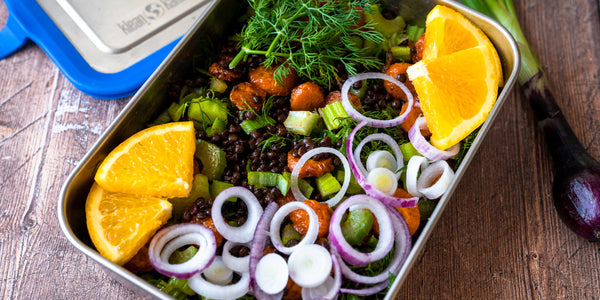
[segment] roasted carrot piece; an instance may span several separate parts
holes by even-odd
[[[219,79],[229,82],[233,82],[238,80],[242,78],[245,73],[241,71],[236,69],[230,69],[228,65],[230,63],[223,61],[216,63],[218,62],[213,63],[209,68],[208,72]]]
[[[395,63],[384,69],[384,73],[398,80],[404,84],[410,91],[414,97],[416,93],[415,89],[411,82],[408,78],[406,71],[411,64],[407,63]],[[394,98],[404,100],[402,101],[407,101],[407,97],[403,90],[394,84],[388,81],[384,81],[384,86],[387,92],[393,96]]]
[[[291,92],[290,105],[291,110],[296,111],[312,111],[318,108],[325,106],[325,98],[321,87],[315,83],[311,82],[306,82],[295,87]]]
[[[341,101],[341,91],[337,90],[333,91],[328,94],[325,100],[325,104],[327,105],[336,102]],[[350,93],[348,93],[348,97],[351,103],[357,110],[361,108],[362,106],[360,98],[354,94]]]
[[[423,33],[417,40],[411,48],[411,58],[413,63],[415,63],[421,60],[422,60],[425,46],[425,33]]]
[[[404,218],[407,223],[411,235],[413,235],[417,230],[419,228],[421,216],[418,206],[410,207],[406,208],[402,207],[395,207],[400,213]],[[402,188],[398,188],[394,194],[395,197],[402,198],[409,198],[414,197],[409,193]]]
[[[247,82],[243,82],[233,87],[230,93],[230,98],[231,102],[235,105],[241,110],[247,109],[250,107],[256,111],[256,112],[260,112],[263,104],[266,98],[266,92],[255,85],[251,83]]]
[[[214,224],[212,217],[205,217],[207,218],[199,219],[194,219],[193,222],[199,224],[203,225],[210,229],[213,233],[216,241],[217,247],[221,246],[223,242],[223,236],[219,233]]]
[[[406,132],[407,132],[411,129],[415,122],[418,117],[422,115],[422,111],[419,106],[413,105],[413,107],[407,118],[401,125],[402,130]],[[421,129],[421,133],[424,137],[428,138],[427,137],[431,136],[431,132],[427,129]],[[406,110],[408,106],[408,102],[405,102],[402,107],[400,114],[404,113]]]
[[[314,210],[318,218],[319,228],[318,233],[318,237],[324,237],[328,234],[329,230],[329,225],[331,217],[333,211],[327,203],[322,203],[315,200],[306,200],[302,201]],[[309,218],[307,212],[301,209],[293,210],[289,215],[295,230],[299,233],[303,235],[307,234],[309,223]]]
[[[267,69],[262,65],[257,68],[250,69],[249,74],[249,81],[257,86],[263,90],[269,95],[280,96],[285,96],[289,95],[295,85],[297,84],[298,78],[296,71],[292,69],[290,73],[285,77],[281,85],[277,84],[274,75],[277,66],[274,66]]]
[[[320,177],[327,173],[332,172],[335,168],[331,157],[323,160],[316,160],[310,159],[306,162],[302,168],[299,173],[299,178],[314,177]],[[288,169],[292,170],[300,159],[293,156],[291,150],[288,154]]]

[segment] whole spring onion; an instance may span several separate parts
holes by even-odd
[[[508,29],[518,43],[522,61],[522,66],[519,74],[518,81],[524,94],[532,107],[539,128],[544,136],[554,163],[555,172],[552,192],[556,210],[566,225],[575,233],[593,242],[600,241],[600,163],[592,158],[576,137],[556,102],[553,95],[549,84],[535,53],[527,41],[522,31],[516,16],[512,0],[462,0],[465,4],[497,20]]]

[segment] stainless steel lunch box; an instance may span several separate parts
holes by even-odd
[[[75,168],[63,186],[58,203],[58,217],[61,228],[68,240],[77,248],[104,267],[123,283],[144,295],[164,299],[171,298],[134,274],[100,256],[93,246],[87,231],[84,208],[87,195],[92,184],[96,168],[111,150],[128,137],[141,130],[169,105],[166,89],[168,83],[181,79],[192,73],[193,61],[199,58],[203,38],[208,37],[214,41],[223,40],[226,36],[228,26],[237,21],[237,17],[242,13],[240,4],[233,0],[221,0],[211,5],[161,65],[141,88]],[[482,29],[496,46],[502,62],[505,79],[505,84],[494,107],[460,166],[456,171],[456,175],[445,195],[441,198],[431,217],[413,246],[407,260],[401,269],[385,299],[391,299],[395,296],[416,260],[421,253],[428,238],[446,206],[449,199],[500,110],[516,80],[520,64],[520,57],[516,43],[503,27],[489,18],[458,3],[446,0],[401,0],[390,1],[389,5],[395,8],[409,21],[423,24],[427,13],[437,4],[442,4],[460,11]]]

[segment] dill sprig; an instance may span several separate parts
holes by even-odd
[[[356,75],[360,66],[368,69],[379,68],[383,61],[371,56],[361,56],[360,45],[364,39],[377,45],[384,41],[382,34],[376,31],[371,23],[358,26],[361,12],[357,8],[370,12],[369,0],[331,1],[297,0],[249,0],[250,6],[254,14],[243,29],[239,36],[241,50],[230,64],[232,68],[253,54],[264,55],[266,59],[263,64],[267,67],[279,65],[275,73],[275,79],[279,82],[294,68],[299,76],[304,76],[317,83],[330,87],[333,79],[339,82],[337,64],[341,63],[349,75]]]

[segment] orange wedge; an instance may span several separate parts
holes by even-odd
[[[460,13],[448,7],[437,5],[428,15],[426,22],[425,45],[423,59],[427,60],[433,59],[459,51],[475,47],[487,45],[493,45],[488,38],[479,28]],[[497,68],[494,73],[498,75],[499,85],[502,86],[503,80],[501,66],[499,58],[497,54],[491,58],[496,61]]]
[[[196,143],[193,122],[174,122],[148,128],[135,134],[116,147],[105,159],[99,167],[94,180],[106,191],[170,198],[175,197],[185,197],[190,193],[193,179],[193,159]]]
[[[429,60],[423,60],[408,68],[407,73],[415,88],[421,103],[421,107],[432,135],[430,141],[434,146],[440,149],[447,149],[456,144],[466,137],[484,122],[493,107],[497,97],[499,83],[495,56],[496,52],[492,45],[486,44]]]
[[[102,189],[98,184],[94,183],[88,195],[85,208],[88,231],[92,241],[101,255],[118,265],[122,265],[131,259],[150,239],[159,228],[166,223],[171,216],[172,205],[167,200],[150,196],[138,196],[129,194],[108,192]]]

